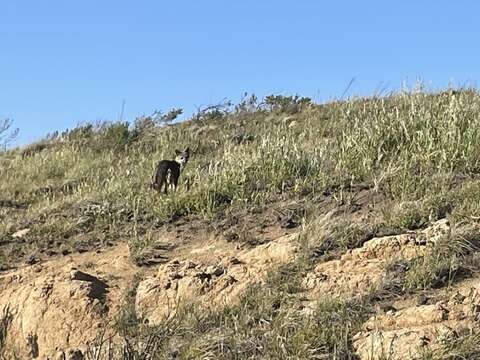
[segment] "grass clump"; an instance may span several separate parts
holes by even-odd
[[[364,310],[359,304],[337,301],[324,301],[320,303],[311,317],[306,317],[302,314],[291,310],[281,308],[287,304],[276,296],[259,297],[258,293],[247,295],[238,306],[228,309],[214,321],[210,323],[210,329],[202,334],[196,334],[194,340],[180,350],[180,358],[189,359],[213,357],[223,359],[242,359],[265,358],[285,359],[296,358],[312,358],[324,356],[329,356],[339,359],[349,359],[354,357],[350,341],[352,334],[359,329],[359,323],[363,320]]]
[[[215,309],[211,307],[207,309],[194,305],[181,307],[174,317],[152,327],[144,325],[141,319],[137,319],[130,305],[133,301],[127,301],[125,311],[120,315],[121,333],[125,343],[132,344],[140,344],[156,335],[155,352],[148,353],[150,359],[162,359],[172,357],[179,359],[205,359],[209,358],[222,359],[297,359],[330,357],[337,359],[355,359],[351,341],[352,335],[358,331],[369,312],[368,306],[359,300],[322,300],[315,306],[311,315],[305,315],[301,310],[301,302],[297,295],[302,291],[300,284],[302,275],[308,267],[306,263],[296,262],[285,266],[269,276],[266,283],[253,285],[244,293],[236,304]]]
[[[5,354],[4,355],[5,349],[5,343],[8,331],[10,324],[13,319],[13,316],[8,306],[7,306],[2,309],[2,313],[0,315],[0,359],[2,359]]]
[[[405,290],[410,292],[448,286],[471,273],[476,265],[471,260],[478,248],[480,237],[478,226],[466,224],[456,228],[454,227],[451,233],[443,236],[434,244],[431,252],[413,259],[409,265],[408,270],[405,275],[404,284]]]
[[[411,292],[419,290],[423,290],[442,287],[442,286],[451,284],[453,282],[460,270],[460,262],[454,255],[438,251],[433,254],[416,258],[410,265],[410,267],[405,277],[405,281],[404,285],[406,290]]]
[[[429,349],[422,352],[419,359],[424,360],[473,360],[480,359],[480,335],[478,332],[474,331],[462,334],[451,331],[441,338],[439,342],[439,347],[435,349]]]

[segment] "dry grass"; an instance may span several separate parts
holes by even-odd
[[[0,154],[0,270],[16,264],[26,255],[63,253],[107,245],[118,240],[129,241],[134,257],[153,243],[159,228],[178,219],[215,221],[226,217],[235,209],[241,208],[248,213],[277,200],[301,199],[314,212],[321,209],[320,199],[328,198],[345,212],[357,205],[359,193],[354,188],[359,184],[382,197],[382,205],[369,223],[338,223],[327,238],[318,239],[318,230],[307,215],[307,237],[314,238],[315,261],[325,260],[332,253],[360,246],[372,236],[408,229],[422,228],[437,219],[447,217],[460,228],[473,235],[480,215],[480,95],[476,90],[464,89],[436,93],[402,92],[386,97],[361,98],[318,105],[296,98],[287,99],[271,97],[267,106],[260,106],[253,100],[240,104],[234,109],[201,114],[188,122],[168,127],[142,127],[120,123],[84,125],[53,139],[47,139],[23,149],[13,149]],[[125,337],[133,337],[145,345],[145,336],[154,336],[158,358],[168,358],[173,351],[183,359],[214,358],[234,359],[263,358],[353,358],[350,339],[368,311],[364,303],[322,301],[312,318],[305,318],[296,311],[298,297],[292,296],[293,288],[286,289],[279,285],[298,277],[302,268],[294,267],[287,279],[270,281],[269,286],[252,289],[237,306],[206,314],[190,308],[166,331],[152,335],[156,329],[137,331],[142,325],[133,317],[127,319]],[[477,250],[455,237],[449,238],[429,256],[414,261],[405,275],[405,289],[413,291],[449,284]],[[179,193],[164,196],[147,189],[156,161],[173,156],[173,150],[187,147],[193,148],[193,156],[180,180],[188,181],[190,191],[183,185]],[[468,345],[478,337],[452,342],[449,354]],[[31,232],[16,240],[11,235],[27,227]],[[471,246],[476,241],[462,233]]]

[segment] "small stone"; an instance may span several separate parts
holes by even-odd
[[[456,304],[462,304],[466,297],[461,294],[457,291],[450,299],[450,301],[454,302]]]
[[[225,272],[223,268],[222,267],[212,266],[208,266],[205,272],[208,274],[215,276],[221,276]]]
[[[52,249],[47,249],[43,252],[48,256],[53,256],[58,254],[58,252]]]
[[[75,280],[87,282],[100,284],[105,287],[108,287],[105,282],[94,276],[84,272],[74,269],[72,269],[70,273],[70,278],[71,280]]]
[[[83,351],[81,351],[77,349],[72,349],[74,350],[69,350],[69,351],[66,358],[68,360],[84,360],[84,356],[82,352]]]
[[[27,228],[16,231],[12,236],[14,238],[21,238],[28,234],[30,232],[30,228]]]
[[[212,277],[212,275],[208,273],[203,271],[198,271],[194,276],[202,281],[207,281],[211,279]]]
[[[435,303],[435,308],[439,310],[446,311],[448,311],[446,307],[446,302],[444,301],[437,301],[439,302]]]
[[[229,264],[233,265],[237,265],[242,264],[242,260],[241,262],[238,258],[231,256],[228,260]]]
[[[187,260],[184,265],[183,268],[183,270],[187,270],[196,268],[197,266],[198,265],[194,262],[190,260]]]
[[[417,305],[425,305],[427,304],[429,299],[426,295],[422,294],[418,297],[417,301]]]
[[[177,279],[181,279],[183,277],[180,273],[180,272],[175,271],[169,274],[169,278],[173,280]]]
[[[39,259],[34,255],[31,255],[26,258],[25,263],[28,265],[33,265],[39,262],[41,260]]]

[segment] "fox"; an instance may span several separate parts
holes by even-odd
[[[164,188],[164,193],[168,194],[167,188],[172,186],[175,193],[177,191],[179,178],[181,173],[188,162],[190,155],[190,149],[188,146],[184,151],[175,150],[175,154],[176,156],[174,160],[162,160],[157,164],[152,180],[151,187],[161,193],[163,186]]]

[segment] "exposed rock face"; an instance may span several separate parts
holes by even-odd
[[[6,281],[11,285],[17,283],[19,286],[9,288],[2,291],[2,297],[0,301],[0,309],[9,304],[9,309],[13,317],[12,325],[8,335],[11,340],[18,348],[23,348],[27,344],[30,349],[30,356],[38,357],[42,349],[55,347],[63,344],[76,343],[86,340],[82,331],[75,331],[74,329],[90,328],[93,324],[99,324],[99,315],[102,310],[102,296],[107,289],[99,285],[100,281],[71,280],[68,271],[62,277],[47,275],[37,278],[22,285],[22,278],[11,278]]]
[[[111,319],[111,308],[117,308],[122,292],[114,280],[115,289],[111,289],[108,282],[98,275],[107,271],[112,273],[124,271],[123,280],[132,275],[132,267],[129,263],[127,248],[125,247],[101,254],[83,254],[74,259],[61,258],[48,264],[38,264],[15,271],[8,272],[0,275],[0,311],[8,308],[11,320],[7,333],[6,343],[9,349],[13,349],[21,359],[27,358],[52,359],[56,353],[66,359],[81,359],[82,352],[78,348],[95,338],[100,326]],[[80,271],[75,268],[85,259],[96,262],[97,266],[94,272],[89,273]]]
[[[396,360],[405,360],[414,358],[427,347],[434,349],[445,339],[467,333],[478,326],[480,315],[480,279],[459,283],[454,291],[446,289],[435,291],[436,296],[445,300],[436,300],[432,303],[429,299],[419,299],[418,303],[401,302],[385,310],[380,310],[365,323],[361,332],[354,336],[353,345],[360,359],[365,360],[387,359]],[[438,239],[451,231],[447,220],[440,220],[425,230],[398,235],[375,238],[365,243],[362,247],[348,251],[340,259],[319,264],[304,280],[304,285],[314,297],[323,296],[355,297],[365,295],[376,288],[380,288],[390,281],[394,281],[389,274],[389,265],[399,260],[407,260],[427,254]]]
[[[8,326],[6,344],[22,359],[34,358],[43,359],[83,359],[86,355],[85,346],[96,338],[102,328],[114,319],[122,302],[123,296],[139,269],[130,261],[128,246],[120,246],[101,253],[84,253],[59,258],[46,263],[41,263],[0,274],[0,317],[3,309],[8,309],[11,321]],[[261,281],[271,268],[294,258],[296,246],[293,236],[286,236],[250,250],[238,251],[233,244],[217,243],[188,248],[176,253],[178,259],[159,266],[155,273],[147,269],[138,288],[136,302],[138,315],[153,323],[175,310],[179,303],[194,301],[211,304],[223,304],[234,300],[252,281]]]
[[[373,287],[379,285],[386,280],[388,264],[396,260],[404,259],[408,260],[428,252],[432,244],[449,231],[449,223],[442,219],[426,230],[393,236],[375,238],[366,242],[362,247],[348,251],[338,260],[329,261],[318,265],[313,272],[307,275],[304,281],[304,286],[309,290],[315,293],[332,296],[340,296],[351,295],[355,296],[367,294]]]
[[[369,319],[364,325],[363,330],[354,337],[353,345],[362,360],[389,359],[413,359],[426,345],[435,348],[445,337],[458,335],[473,328],[477,323],[480,306],[480,280],[466,285],[462,284],[455,294],[440,295],[441,290],[436,291],[440,298],[446,296],[449,300],[429,303],[428,299],[420,299],[416,304],[408,303],[400,303],[384,311],[380,311]],[[304,286],[311,292],[313,300],[319,296],[350,297],[361,296],[397,280],[388,268],[398,260],[408,260],[427,254],[438,239],[451,231],[447,220],[440,220],[425,230],[398,235],[375,238],[365,243],[362,247],[348,251],[340,259],[319,264],[304,280]]]
[[[194,262],[190,260],[180,261],[173,261],[165,266],[160,267],[157,275],[149,277],[140,283],[137,290],[136,305],[138,315],[151,324],[156,324],[174,314],[180,305],[196,302],[207,306],[211,305],[228,304],[238,298],[239,294],[254,282],[262,281],[272,266],[277,266],[294,258],[296,250],[296,246],[293,236],[286,236],[272,242],[252,249],[240,252],[235,258],[227,257],[221,260],[219,265],[211,265]]]
[[[123,295],[139,269],[129,260],[128,246],[120,246],[98,254],[88,253],[62,257],[47,263],[35,263],[27,267],[2,273],[0,277],[0,317],[3,309],[9,308],[10,320],[7,335],[7,345],[23,358],[80,360],[86,358],[86,345],[97,336],[100,328],[116,317]],[[209,240],[170,251],[175,260],[144,271],[136,293],[135,306],[138,316],[150,324],[157,324],[175,313],[181,305],[192,303],[215,307],[233,303],[253,283],[263,281],[269,271],[296,258],[298,243],[295,234],[284,236],[252,249],[240,250],[232,243]],[[364,323],[362,330],[353,337],[353,345],[360,359],[411,359],[426,347],[434,348],[444,340],[478,328],[480,316],[480,279],[476,277],[457,284],[453,289],[435,290],[435,296],[400,301],[378,312]],[[340,259],[319,264],[304,280],[306,303],[314,303],[317,298],[328,296],[361,296],[391,280],[391,266],[399,259],[411,259],[428,253],[439,237],[450,231],[448,221],[441,220],[424,230],[395,236],[376,238],[366,242],[361,248],[348,251]]]
[[[361,359],[370,360],[387,358],[392,360],[399,359],[411,359],[427,346],[434,348],[444,340],[450,337],[456,337],[478,327],[478,323],[480,311],[480,280],[476,287],[460,289],[446,301],[440,301],[434,304],[407,307],[398,311],[392,311],[372,317],[364,325],[364,329],[354,337],[354,346]]]

